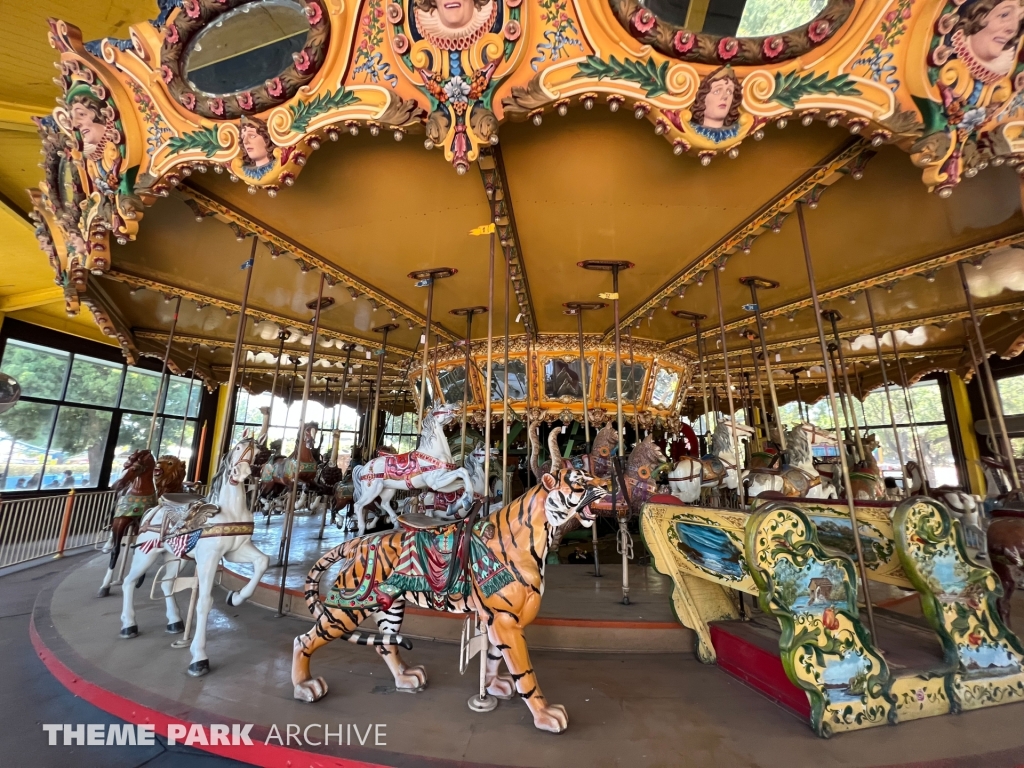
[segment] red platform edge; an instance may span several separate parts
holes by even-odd
[[[725,671],[807,722],[812,715],[808,695],[791,681],[785,671],[780,657],[731,633],[721,625],[713,623],[710,627],[711,638],[716,653],[718,666]]]
[[[45,644],[35,628],[34,616],[29,627],[30,638],[36,654],[53,676],[72,693],[100,709],[124,721],[137,725],[154,725],[156,735],[166,738],[169,725],[193,726],[192,722],[175,718],[140,704],[83,679],[59,660]],[[266,768],[280,768],[284,766],[308,766],[312,768],[387,768],[381,764],[354,760],[314,753],[283,746],[265,744],[254,737],[252,745],[225,746],[189,745],[194,748],[241,762]],[[209,730],[204,727],[208,741],[210,737]]]

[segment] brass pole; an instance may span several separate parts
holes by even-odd
[[[849,405],[849,417],[848,426],[852,429],[857,450],[860,460],[864,461],[867,457],[864,448],[853,401],[853,394],[848,375],[844,353],[842,347],[842,343],[836,323],[841,316],[836,310],[825,310],[825,316],[829,319],[833,331],[845,395]]]
[[[695,318],[693,323],[696,331],[696,343],[704,409],[705,433],[705,437],[712,432],[711,421],[711,414],[709,409],[707,383],[705,378],[704,357],[702,339],[700,327],[700,318]]]
[[[196,376],[199,356],[200,346],[197,344],[192,368],[188,394],[183,417],[179,440],[179,445],[178,449],[179,457],[182,449],[185,430],[189,413],[189,409],[191,401],[191,397]]]
[[[220,448],[220,452],[216,458],[218,462],[220,456],[226,454],[229,448],[236,404],[235,386],[247,317],[246,312],[258,239],[254,234],[249,260],[240,266],[246,273],[241,303],[239,311],[239,321],[229,374],[226,386],[229,400],[229,409],[226,415],[227,420],[224,430],[224,435]]]
[[[758,278],[747,278],[746,281],[750,289],[757,327],[757,334],[760,344],[768,381],[770,397],[772,402],[779,438],[779,444],[782,451],[787,450],[785,433],[771,365],[764,334],[764,326],[761,314],[757,292]],[[763,281],[765,287],[772,285],[772,281]]]
[[[181,302],[180,295],[177,299],[174,313],[162,362],[161,377],[155,399],[154,408],[151,419],[147,441],[147,448],[152,451],[153,447],[152,443],[155,430],[156,423],[161,401],[164,395],[165,382],[168,377],[168,363],[179,314]]]
[[[896,329],[889,331],[893,347],[895,364],[902,384],[907,412],[911,427],[911,432],[916,454],[920,463],[920,467],[922,486],[922,494],[927,495],[929,488],[927,477],[925,460],[919,435],[910,390],[909,380],[898,350],[898,341],[895,335]]]
[[[818,335],[825,366],[825,376],[830,406],[834,421],[838,425],[838,410],[834,380],[828,353],[828,347],[822,322],[821,309],[816,286],[802,202],[797,201],[797,211],[801,238]],[[876,647],[879,645],[868,581],[868,574],[860,534],[860,529],[857,517],[848,461],[845,449],[840,449],[839,455],[849,514],[851,522],[858,565],[861,577],[869,626]]]
[[[720,335],[723,355],[725,386],[730,412],[730,427],[732,434],[737,477],[737,497],[738,505],[742,508],[744,501],[744,492],[742,466],[740,452],[741,448],[738,435],[734,401],[732,391],[725,326],[719,271],[718,266],[713,266],[712,271],[714,275]]]
[[[886,396],[887,405],[898,457],[904,482],[903,490],[906,495],[910,496],[910,480],[907,472],[906,465],[902,450],[892,399],[886,366],[881,348],[881,340],[879,336],[872,302],[869,290],[865,290],[864,293],[873,335],[883,386]],[[922,476],[924,471],[922,466]]]
[[[283,551],[277,617],[284,616],[283,607],[287,572],[288,568],[298,482],[301,450],[307,407],[309,398],[316,344],[322,306],[323,292],[326,275],[321,272],[309,352],[305,374],[302,400],[295,453],[296,457],[296,467],[291,486],[283,529],[282,545]]]
[[[583,309],[579,308],[575,310],[577,317],[577,332],[579,352],[579,360],[583,407],[584,415],[585,437],[588,447],[591,443],[591,438],[589,416],[587,369],[586,363],[583,330]]]
[[[389,323],[373,329],[374,332],[379,332],[383,334],[382,346],[376,378],[375,391],[375,396],[371,421],[368,458],[372,456],[376,448],[377,432],[379,415],[380,399],[385,361],[387,353],[387,338],[390,331],[399,328],[398,323]]]
[[[1015,492],[1020,493],[1021,489],[1020,479],[1013,453],[1009,435],[1006,425],[1000,396],[989,364],[987,351],[981,329],[980,320],[978,319],[972,295],[970,291],[962,261],[957,264],[970,315],[971,322],[974,327],[980,357],[987,376],[992,410],[995,415],[1001,434],[1001,438],[1007,462],[1009,466],[1012,485]]]
[[[637,385],[635,379],[636,375],[632,336],[632,327],[627,328],[627,341],[630,365],[630,381],[632,392],[632,400],[634,416],[635,439],[638,444],[640,440],[640,424],[638,416],[638,407],[637,403],[638,395]]]
[[[990,408],[988,401],[988,396],[982,383],[983,382],[981,370],[970,334],[967,320],[963,319],[963,324],[965,335],[965,340],[970,354],[975,375],[978,385],[979,393],[981,397],[984,414],[988,431],[988,442],[990,450],[999,455],[999,449],[996,444],[996,431],[993,426]]]
[[[509,361],[511,266],[506,256],[505,261],[504,328],[504,340],[503,413],[502,484],[502,505],[506,506],[508,502],[509,475],[508,468],[509,406]],[[488,397],[490,384],[488,383]]]
[[[753,337],[748,335],[752,364],[754,370],[759,402],[761,407],[761,420],[764,432],[764,440],[771,443],[771,436],[768,427],[767,418],[768,414],[760,372],[757,364],[756,353],[753,342]]]
[[[423,349],[417,416],[417,429],[421,430],[427,384],[427,373],[430,347],[429,338],[432,321],[433,299],[434,285],[436,280],[450,277],[455,274],[457,270],[450,268],[436,268],[409,273],[409,277],[417,281],[417,287],[428,287],[426,320],[422,339]]]

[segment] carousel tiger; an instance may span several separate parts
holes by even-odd
[[[535,487],[491,516],[447,524],[422,515],[402,515],[398,530],[351,539],[330,551],[313,566],[306,579],[305,598],[316,624],[293,642],[292,675],[295,699],[312,702],[324,697],[328,689],[325,680],[310,676],[310,657],[320,647],[338,638],[373,647],[390,668],[398,691],[416,692],[426,687],[426,672],[421,666],[409,666],[402,660],[397,646],[412,647],[400,634],[406,601],[421,607],[452,613],[476,614],[486,626],[491,647],[486,664],[487,692],[505,700],[518,693],[530,708],[536,728],[558,733],[567,728],[567,715],[563,706],[548,704],[539,687],[525,642],[524,629],[538,614],[544,589],[544,571],[548,546],[556,529],[578,515],[592,523],[589,505],[607,496],[604,482],[577,468],[562,469],[560,459]],[[341,560],[341,571],[323,602],[318,584],[325,570]],[[375,620],[379,633],[356,630],[368,615]],[[499,675],[499,665],[503,658],[511,676]]]

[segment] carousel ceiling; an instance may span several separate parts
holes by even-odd
[[[150,22],[112,3],[43,3],[13,11],[13,47],[0,53],[0,189],[6,209],[0,227],[14,269],[0,283],[0,311],[46,324],[71,323],[78,333],[91,318],[130,355],[162,355],[178,297],[182,298],[172,357],[178,371],[198,365],[208,380],[226,380],[246,275],[240,268],[254,250],[243,384],[267,387],[284,330],[285,372],[305,363],[319,282],[334,303],[322,312],[317,377],[339,379],[348,359],[358,380],[375,372],[382,325],[398,323],[389,335],[384,380],[400,394],[419,348],[429,292],[409,274],[443,266],[457,271],[433,286],[432,316],[443,355],[455,357],[467,323],[451,310],[488,303],[488,238],[469,231],[497,223],[493,331],[504,333],[506,261],[514,276],[508,313],[512,336],[576,335],[577,319],[563,311],[566,302],[593,302],[612,291],[611,275],[578,267],[586,259],[631,261],[620,277],[621,329],[627,337],[692,360],[697,353],[693,323],[674,312],[700,313],[706,376],[717,385],[725,380],[715,276],[719,283],[731,373],[742,374],[760,354],[750,290],[739,278],[756,275],[779,286],[759,291],[764,337],[786,401],[793,397],[791,370],[800,369],[805,396],[819,397],[821,356],[796,208],[802,206],[821,304],[842,314],[837,323],[849,367],[866,389],[880,382],[866,294],[881,331],[895,331],[902,359],[912,378],[934,370],[969,371],[960,262],[979,310],[989,353],[1016,355],[1024,332],[1024,230],[1018,169],[1024,150],[1018,52],[1021,8],[1007,1],[1018,25],[1004,42],[992,2],[830,1],[819,16],[793,31],[756,38],[723,38],[684,31],[628,0],[486,0],[466,4],[467,20],[457,35],[432,4],[295,0],[309,30],[304,39],[280,4],[191,0]],[[215,96],[200,89],[192,71],[241,62],[265,49],[296,44],[279,76]],[[611,342],[611,306],[582,315],[589,345]],[[39,138],[26,119],[59,94],[58,109],[38,128],[46,149],[40,185]],[[980,54],[989,34],[1013,56]],[[484,314],[472,324],[475,341],[487,336]],[[247,76],[238,65],[221,78]],[[35,214],[36,238],[24,219]]]

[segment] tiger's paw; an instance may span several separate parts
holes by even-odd
[[[488,694],[492,695],[501,700],[510,700],[515,694],[515,690],[512,678],[508,675],[497,675],[488,685],[486,689]]]
[[[293,694],[295,699],[311,703],[319,700],[325,696],[328,691],[328,686],[322,677],[315,678],[295,684]]]
[[[424,667],[420,666],[402,668],[401,672],[395,676],[396,689],[401,692],[407,692],[414,693],[422,691],[427,686],[427,676]]]
[[[534,722],[536,728],[554,733],[560,733],[566,730],[568,723],[567,713],[565,709],[562,705],[548,705],[534,713]]]

